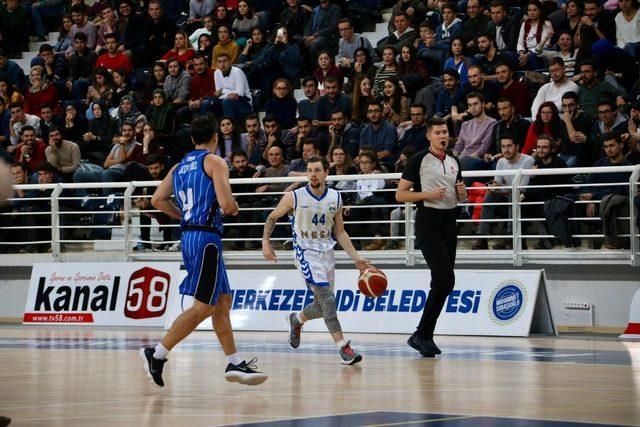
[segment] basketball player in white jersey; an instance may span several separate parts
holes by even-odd
[[[362,273],[369,265],[369,261],[359,256],[344,228],[341,195],[336,190],[327,188],[325,181],[328,174],[329,165],[325,157],[313,156],[308,159],[307,170],[308,185],[285,194],[275,209],[268,217],[264,229],[262,246],[264,257],[268,260],[276,261],[277,257],[272,248],[269,240],[278,219],[292,211],[293,245],[295,256],[295,264],[302,275],[305,283],[314,294],[314,301],[298,313],[290,313],[287,317],[290,326],[289,343],[294,348],[299,347],[302,325],[308,320],[323,318],[338,348],[343,364],[350,365],[360,362],[363,357],[351,348],[350,341],[345,341],[337,315],[336,299],[333,291],[334,285],[335,261],[333,247],[337,241],[352,259]]]

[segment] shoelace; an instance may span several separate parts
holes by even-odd
[[[355,354],[354,350],[351,348],[349,343],[347,343],[343,348],[343,353],[344,351],[345,355],[353,357]]]
[[[258,359],[259,358],[255,357],[253,358],[247,362],[246,362],[245,366],[250,369],[255,371],[257,368],[256,361],[257,363]]]

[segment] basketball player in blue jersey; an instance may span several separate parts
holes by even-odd
[[[267,375],[256,370],[256,359],[246,362],[237,354],[229,315],[231,304],[230,288],[222,255],[222,226],[221,211],[227,215],[237,215],[238,206],[231,193],[228,167],[225,161],[214,154],[217,144],[218,126],[215,118],[201,117],[192,122],[192,140],[196,148],[186,155],[178,165],[174,166],[158,187],[152,198],[152,205],[168,215],[181,221],[182,236],[181,241],[183,260],[188,273],[180,287],[180,294],[194,296],[193,306],[185,311],[175,320],[170,329],[155,348],[151,347],[139,350],[147,374],[158,387],[164,386],[162,373],[169,351],[192,332],[202,322],[211,316],[214,329],[228,362],[224,376],[227,381],[251,385],[260,384],[267,380]],[[177,206],[171,201],[172,195],[176,196]]]
[[[325,157],[313,156],[308,159],[307,170],[308,185],[285,194],[279,203],[266,220],[263,235],[263,255],[268,260],[276,261],[277,257],[272,248],[269,240],[278,219],[292,211],[293,246],[295,253],[295,264],[302,275],[305,283],[314,294],[314,301],[298,313],[291,313],[286,317],[290,326],[289,343],[294,349],[299,346],[302,326],[306,321],[319,318],[324,318],[325,323],[338,348],[343,364],[350,365],[360,362],[363,357],[351,348],[350,341],[345,341],[337,315],[336,299],[333,291],[335,270],[334,247],[336,240],[352,259],[361,273],[369,266],[369,262],[359,256],[344,228],[341,195],[336,190],[327,188],[325,181],[328,174],[329,165]]]

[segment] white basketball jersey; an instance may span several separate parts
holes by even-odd
[[[292,221],[293,235],[293,242],[299,249],[307,249],[319,251],[328,251],[332,249],[336,242],[332,232],[334,221],[334,216],[342,204],[340,193],[333,189],[327,188],[322,196],[318,197],[313,194],[308,186],[293,191],[294,201],[294,213]]]

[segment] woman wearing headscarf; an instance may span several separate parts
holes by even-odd
[[[130,95],[124,95],[120,101],[119,107],[113,111],[113,115],[117,125],[119,130],[124,122],[137,123],[141,118],[144,119],[144,117],[140,111],[138,111],[134,98]]]
[[[162,146],[170,149],[170,145],[168,139],[174,134],[175,116],[174,110],[167,101],[165,92],[161,89],[157,89],[153,92],[152,101],[147,110],[146,118],[148,123],[151,123],[156,132]]]

